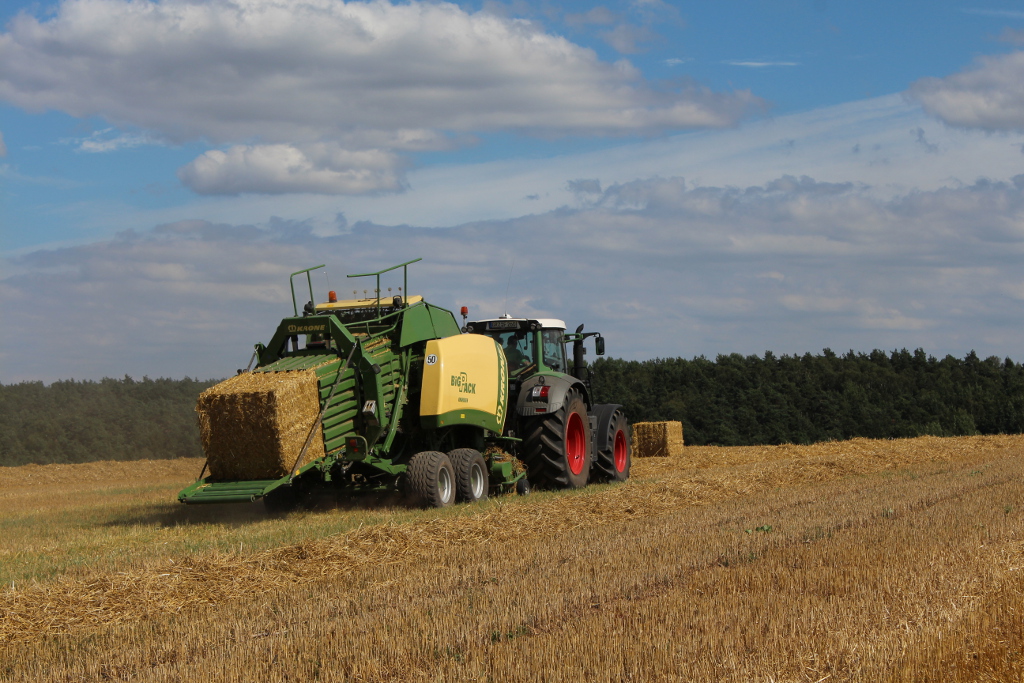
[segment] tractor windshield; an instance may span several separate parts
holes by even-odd
[[[565,344],[562,330],[547,329],[542,331],[543,351],[543,361],[546,368],[557,372],[567,372],[566,365]]]
[[[523,331],[513,331],[491,334],[502,347],[505,354],[510,375],[516,375],[531,366],[535,366],[534,353],[533,332]]]

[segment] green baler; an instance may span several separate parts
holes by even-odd
[[[452,312],[407,295],[407,266],[420,258],[382,271],[348,276],[377,278],[373,297],[336,302],[332,292],[328,302],[315,305],[310,272],[318,267],[292,273],[293,316],[283,319],[267,345],[257,344],[249,373],[315,372],[321,409],[291,467],[279,478],[216,478],[204,468],[199,480],[179,493],[179,501],[190,504],[239,502],[263,499],[270,509],[284,509],[299,503],[314,489],[327,487],[342,492],[400,488],[428,505],[445,506],[458,499],[472,502],[496,491],[528,491],[524,466],[513,456],[515,439],[503,434],[508,392],[506,360],[496,342],[480,335],[462,335]],[[381,298],[380,276],[402,267],[405,294]],[[293,278],[304,273],[309,284],[310,301],[299,315]],[[324,449],[310,447],[320,438]],[[324,455],[306,457],[313,450]]]

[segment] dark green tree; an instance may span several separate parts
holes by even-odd
[[[972,351],[963,360],[949,356],[939,360],[920,349],[859,353],[852,351],[840,356],[825,348],[820,355],[777,356],[768,351],[764,356],[720,355],[713,362],[702,356],[689,360],[678,358],[631,361],[600,358],[594,365],[597,402],[622,403],[633,422],[675,420],[682,421],[687,444],[743,445],[816,442],[857,437],[900,438],[930,434],[941,436],[1024,432],[1024,366],[994,357],[981,359]]]

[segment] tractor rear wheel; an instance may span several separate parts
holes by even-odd
[[[528,420],[524,432],[524,461],[527,466],[529,481],[543,488],[578,488],[587,485],[591,463],[589,421],[585,403],[579,391],[571,388],[567,393],[562,407],[553,413]]]
[[[408,491],[418,503],[431,507],[447,507],[454,502],[456,489],[454,468],[448,456],[439,451],[424,451],[414,455],[409,464],[407,475]]]
[[[460,448],[449,452],[448,456],[454,468],[455,473],[456,493],[459,500],[463,502],[473,502],[487,498],[489,484],[487,466],[481,453],[473,449],[467,448]]]
[[[617,409],[608,418],[599,414],[598,425],[599,433],[595,436],[596,460],[596,465],[602,477],[610,481],[624,481],[628,478],[631,465],[631,444],[626,416],[621,410]]]

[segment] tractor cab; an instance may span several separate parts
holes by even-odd
[[[595,336],[595,348],[597,355],[604,355],[604,338],[598,333],[583,333],[583,324],[573,333],[567,334],[565,323],[558,319],[520,319],[505,316],[495,319],[487,319],[465,323],[462,332],[481,334],[492,337],[504,350],[511,379],[524,379],[535,374],[561,374],[570,375],[589,385],[589,372],[584,357],[586,352],[582,342],[588,337]],[[572,358],[566,356],[566,343],[572,343]]]
[[[565,350],[565,322],[555,319],[519,319],[503,317],[502,318],[476,321],[465,324],[465,332],[491,336],[503,349],[511,378],[524,378],[539,373],[550,373],[569,374]]]

